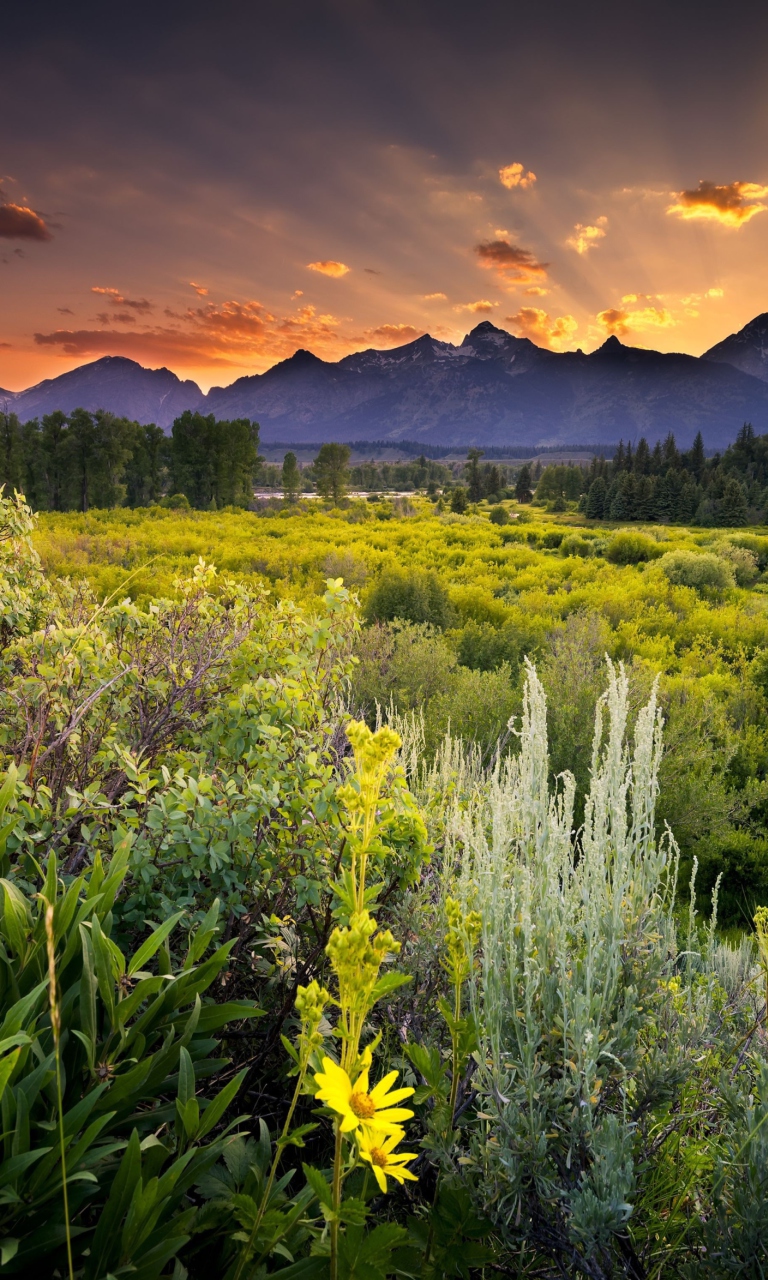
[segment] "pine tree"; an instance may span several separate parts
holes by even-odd
[[[646,438],[642,437],[638,443],[634,459],[633,469],[636,475],[645,475],[649,473],[651,468],[651,456],[649,447]]]
[[[585,513],[588,519],[603,519],[606,512],[606,504],[607,488],[605,480],[602,476],[598,476],[590,486],[587,496],[585,508]]]
[[[635,492],[634,519],[647,522],[655,519],[656,500],[654,479],[648,475],[642,474],[635,479]]]
[[[467,474],[469,498],[471,502],[479,502],[483,496],[483,481],[478,461],[484,456],[484,451],[477,448],[470,448],[467,454]]]
[[[731,475],[726,482],[722,498],[719,505],[719,523],[726,527],[739,527],[745,525],[748,521],[748,506],[742,486],[735,477]]]
[[[533,496],[532,490],[531,469],[528,464],[524,464],[521,468],[516,480],[515,489],[515,496],[517,501],[521,503],[527,503],[531,501]]]
[[[678,468],[680,465],[680,456],[676,444],[675,438],[673,434],[669,433],[664,441],[663,450],[663,464],[665,469],[672,468]]]
[[[661,523],[668,523],[674,520],[677,504],[676,500],[677,495],[675,488],[674,472],[671,468],[666,474],[658,477],[655,485],[654,506],[654,519]]]
[[[700,481],[706,465],[706,460],[702,436],[700,431],[698,431],[688,456],[688,466],[696,480]]]

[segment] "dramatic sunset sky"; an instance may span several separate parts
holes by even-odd
[[[0,120],[0,386],[14,391],[105,354],[120,354],[194,378],[205,388],[265,369],[302,346],[329,360],[365,347],[399,345],[425,332],[455,342],[483,318],[556,350],[592,349],[613,332],[628,344],[699,353],[768,308],[768,4],[747,0],[737,7],[665,0],[661,3],[456,3],[452,0],[302,0],[98,4],[17,5],[2,17],[3,87]]]

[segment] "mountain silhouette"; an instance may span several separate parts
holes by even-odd
[[[225,418],[244,417],[260,422],[262,441],[301,442],[402,439],[442,445],[545,446],[612,443],[644,435],[651,443],[671,431],[685,448],[700,430],[708,447],[724,447],[749,420],[757,432],[768,432],[768,312],[699,357],[630,347],[612,335],[594,352],[553,353],[484,321],[456,345],[426,335],[393,350],[368,349],[331,363],[301,349],[263,373],[241,377],[227,387],[214,387],[205,396],[195,382],[183,381],[167,369],[150,370],[124,357],[106,357],[16,394],[0,393],[9,408],[27,420],[56,409],[99,408],[169,429],[175,417],[188,408]]]

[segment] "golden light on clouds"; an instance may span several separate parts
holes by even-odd
[[[591,249],[597,247],[599,241],[605,237],[608,220],[607,216],[599,216],[594,225],[575,224],[573,235],[566,240],[566,244],[582,256]]]
[[[398,324],[385,324],[373,328],[365,329],[363,336],[367,341],[393,346],[404,345],[424,335],[426,331],[406,323]]]
[[[307,264],[307,268],[333,278],[340,278],[349,273],[350,269],[347,265],[339,261],[331,260],[315,261]]]
[[[536,284],[547,276],[548,263],[540,263],[530,251],[512,244],[508,239],[497,239],[476,244],[475,250],[483,267],[495,270],[507,284]]]
[[[0,203],[0,238],[45,241],[51,240],[52,236],[42,216],[29,207],[12,203]]]
[[[194,281],[190,281],[189,284],[192,289],[201,297],[206,297],[209,292],[208,288],[198,284]]]
[[[328,358],[336,359],[361,345],[359,341],[342,335],[339,320],[331,314],[317,312],[313,306],[305,305],[286,315],[277,316],[256,300],[229,300],[219,304],[211,302],[179,312],[164,310],[169,323],[131,331],[78,329],[34,334],[35,345],[56,350],[65,355],[84,358],[106,354],[127,356],[154,366],[165,363],[187,368],[265,368],[292,355],[299,347],[310,347]],[[121,314],[112,314],[112,323],[122,322]],[[112,299],[118,291],[100,289]]]
[[[761,184],[737,181],[722,186],[702,179],[696,189],[674,193],[676,202],[667,207],[667,213],[676,215],[685,220],[703,219],[715,221],[726,227],[736,228],[748,222],[756,215],[768,208],[761,200],[768,195],[768,187]]]
[[[622,297],[622,306],[602,310],[597,316],[598,325],[609,336],[626,336],[631,330],[640,331],[653,329],[674,327],[679,322],[667,307],[660,305],[660,300],[645,295],[627,294]]]
[[[505,317],[505,321],[513,325],[517,336],[528,338],[537,345],[552,350],[557,350],[571,344],[578,325],[577,320],[571,315],[552,317],[542,309],[530,307],[523,307],[514,315]]]
[[[119,307],[127,307],[140,313],[145,313],[152,310],[152,304],[146,298],[136,299],[130,299],[125,296],[116,288],[108,287],[93,286],[90,291],[97,295],[103,296],[113,305]]]
[[[515,162],[499,169],[499,178],[503,186],[510,190],[516,188],[526,189],[532,186],[537,180],[536,175],[530,171],[526,171],[521,163]]]
[[[500,304],[484,299],[454,306],[453,310],[457,312],[468,312],[474,314],[491,312]]]
[[[447,301],[447,295],[442,292],[434,292],[426,295],[422,295],[422,300],[427,301]]]

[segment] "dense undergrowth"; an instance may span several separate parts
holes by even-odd
[[[656,673],[661,673],[660,700],[667,721],[660,810],[680,841],[686,882],[696,853],[702,890],[708,894],[722,870],[721,919],[729,926],[748,927],[756,904],[768,901],[768,580],[768,537],[758,529],[728,531],[656,526],[626,530],[520,506],[506,525],[489,521],[487,504],[464,516],[435,513],[434,505],[414,498],[404,515],[387,503],[354,502],[341,512],[315,505],[267,507],[261,512],[184,513],[157,508],[40,516],[34,541],[50,578],[68,574],[89,584],[100,598],[114,591],[143,605],[154,595],[174,595],[174,578],[192,574],[200,557],[240,580],[269,590],[271,598],[313,609],[331,577],[359,595],[368,624],[357,642],[351,694],[353,710],[374,718],[376,704],[423,711],[426,750],[433,753],[447,730],[479,744],[487,763],[522,703],[522,657],[533,657],[550,698],[549,725],[553,771],[574,770],[582,797],[588,781],[593,708],[603,688],[604,655],[626,662],[633,708],[639,705]]]
[[[764,827],[768,621],[761,581],[768,541],[750,532],[623,531],[544,519],[494,525],[485,516],[371,515],[369,507],[310,514],[120,512],[34,518],[20,500],[0,499],[0,843],[2,902],[0,921],[0,1276],[320,1278],[760,1276],[768,1247],[768,1075],[765,1032],[768,947],[768,833]]]

